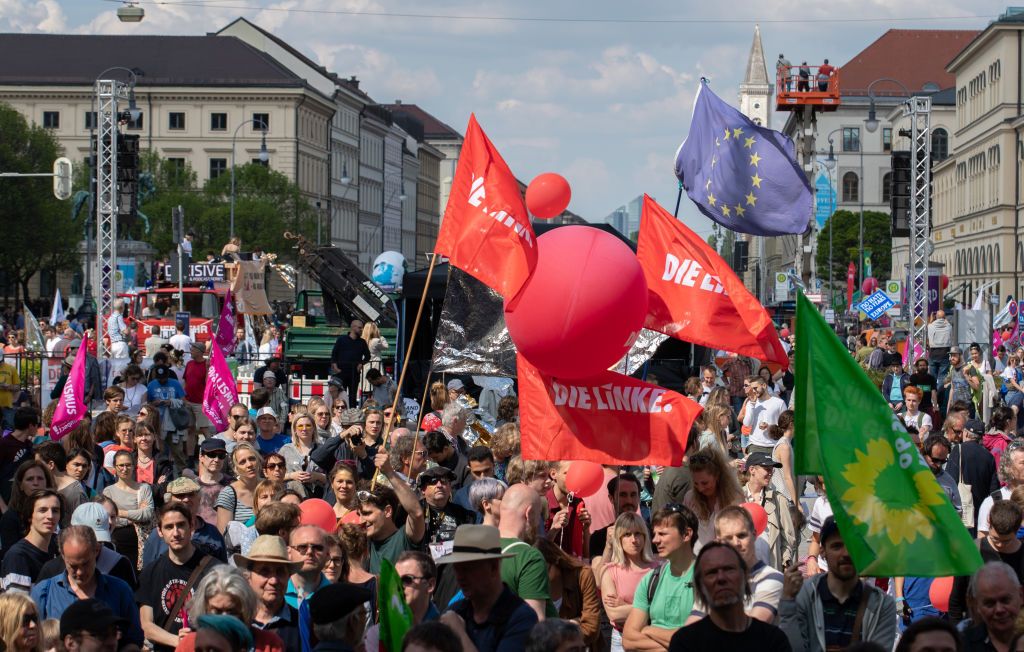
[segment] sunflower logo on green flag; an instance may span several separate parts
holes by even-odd
[[[862,575],[879,577],[892,576],[936,577],[971,574],[983,564],[976,545],[907,432],[872,381],[866,375],[815,308],[802,294],[798,295],[796,335],[796,387],[794,457],[795,473],[822,475],[835,518],[855,566]]]
[[[380,584],[378,593],[379,631],[380,652],[400,652],[404,637],[413,624],[413,615],[411,609],[406,603],[401,580],[393,564],[388,559],[382,559],[380,574]]]

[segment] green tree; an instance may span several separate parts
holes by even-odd
[[[3,226],[3,235],[0,239],[0,271],[21,290],[22,300],[29,301],[28,282],[39,270],[74,270],[79,262],[77,247],[80,235],[79,226],[71,221],[71,201],[58,201],[53,197],[51,178],[0,178],[0,222]],[[0,104],[0,172],[37,173],[51,171],[55,159],[61,155],[61,147],[51,132],[37,125],[29,125],[20,112],[5,104]]]
[[[829,240],[831,234],[832,239],[833,277],[837,286],[842,285],[845,281],[848,264],[852,261],[858,265],[860,213],[843,210],[838,210],[828,219],[818,236],[816,261],[817,277],[827,282],[829,275]],[[876,211],[864,211],[864,248],[871,251],[872,275],[881,282],[889,278],[891,273],[891,218],[889,214]]]

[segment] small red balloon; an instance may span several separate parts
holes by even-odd
[[[953,577],[941,577],[933,579],[929,589],[929,598],[933,606],[940,612],[948,612],[951,592],[953,587]]]
[[[301,517],[301,525],[316,525],[323,529],[329,533],[333,533],[337,526],[337,518],[331,505],[322,499],[313,498],[304,500],[300,505]]]
[[[567,207],[571,198],[571,189],[566,179],[557,173],[543,173],[534,178],[528,186],[525,195],[526,206],[531,214],[538,218],[549,219],[561,215]]]
[[[566,477],[566,489],[579,498],[596,494],[604,483],[604,471],[600,465],[592,462],[578,460],[572,462]]]
[[[940,275],[940,286],[943,291],[947,289],[949,285],[949,277],[946,275]]]
[[[754,523],[756,536],[760,536],[765,530],[768,523],[768,516],[766,511],[762,506],[755,503],[746,502],[739,505],[748,511]]]
[[[565,379],[587,378],[606,370],[628,352],[643,325],[648,306],[648,291],[642,268],[630,248],[615,236],[593,227],[572,225],[553,229],[537,238],[538,262],[532,274],[512,306],[505,305],[506,325],[517,350],[532,364],[546,374]]]
[[[779,337],[785,338],[789,337],[791,333],[790,332],[788,328],[784,327],[779,333]]]
[[[873,277],[868,277],[863,280],[861,288],[862,292],[866,295],[874,293],[879,287],[877,279]]]

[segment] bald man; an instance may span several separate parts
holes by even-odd
[[[938,379],[940,387],[949,369],[948,355],[953,342],[953,329],[951,324],[947,321],[943,310],[938,310],[935,314],[935,318],[927,327],[927,339],[929,351],[929,372]]]
[[[545,619],[545,608],[550,598],[546,561],[540,552],[532,544],[536,538],[543,516],[543,500],[537,492],[525,484],[514,484],[505,491],[500,508],[499,530],[503,553],[514,556],[502,561],[501,568],[502,581],[534,610],[541,621]]]

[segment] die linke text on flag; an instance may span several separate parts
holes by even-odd
[[[508,301],[514,298],[528,278],[537,263],[537,243],[517,181],[497,150],[471,114],[447,205],[435,248],[437,253],[448,257],[452,265],[465,271],[498,292]]]
[[[726,263],[706,242],[649,197],[644,196],[637,250],[637,257],[644,272],[649,294],[648,312],[645,327],[682,340],[717,349],[723,349],[788,367],[788,357],[780,342],[771,319],[765,310]]]
[[[813,193],[806,177],[797,164],[793,142],[781,133],[756,125],[739,111],[718,98],[702,79],[697,95],[689,132],[676,154],[675,172],[690,198],[707,217],[737,232],[761,235],[797,234],[805,231],[813,214]]]
[[[522,452],[524,459],[551,460],[586,460],[601,464],[659,464],[676,466],[681,464],[691,426],[702,410],[700,405],[675,392],[630,377],[608,371],[587,379],[562,380],[547,376],[519,355],[517,360],[521,413]]]

